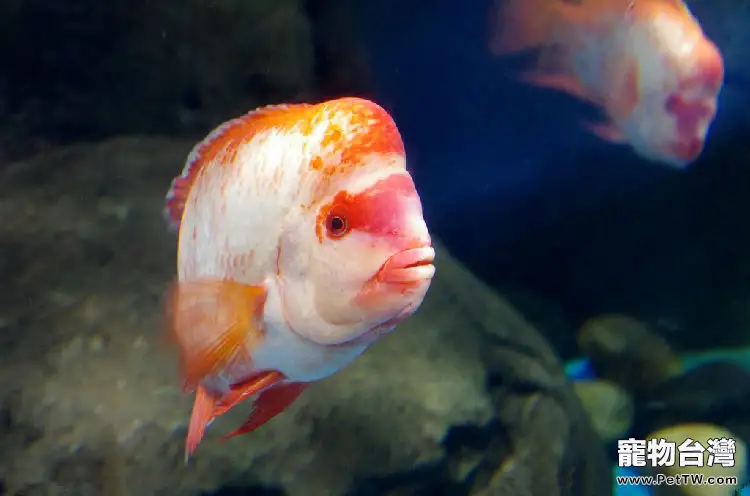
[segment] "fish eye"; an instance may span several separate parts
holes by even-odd
[[[347,233],[349,229],[348,224],[346,217],[338,213],[332,213],[327,216],[326,222],[326,229],[330,235],[336,237],[340,237]]]

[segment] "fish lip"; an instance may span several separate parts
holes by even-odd
[[[665,104],[665,110],[680,119],[686,113],[692,114],[694,119],[697,118],[710,119],[715,116],[717,108],[716,98],[712,96],[698,95],[689,90],[683,90],[669,94]]]
[[[380,282],[392,284],[412,284],[430,280],[434,276],[435,270],[433,263],[435,256],[435,251],[432,246],[428,245],[419,247],[407,249],[400,251],[389,258],[378,271],[376,279]]]

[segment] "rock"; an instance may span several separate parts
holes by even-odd
[[[613,494],[609,462],[580,402],[557,357],[545,339],[511,306],[502,298],[473,298],[466,299],[465,306],[486,331],[489,339],[482,347],[482,358],[489,372],[488,385],[498,415],[497,422],[486,427],[488,441],[480,461],[469,478],[471,490],[470,494],[502,496],[574,496]],[[466,269],[458,264],[440,268],[446,278],[453,280],[454,287],[460,294],[471,295],[488,294],[488,288],[474,277],[460,277],[457,272]]]
[[[744,366],[728,363],[717,362],[704,364],[666,381],[639,398],[636,424],[634,434],[641,434],[672,425],[690,423],[713,423],[726,426],[745,440],[750,439],[750,419],[747,414],[750,410],[750,373]]]
[[[342,372],[313,386],[294,406],[255,433],[220,443],[216,437],[236,427],[247,413],[247,404],[216,421],[188,466],[183,464],[183,446],[191,400],[180,396],[176,361],[171,349],[162,345],[162,296],[175,271],[175,238],[165,232],[161,215],[163,196],[173,175],[179,172],[192,143],[145,137],[124,137],[101,143],[80,145],[54,150],[6,169],[0,187],[0,276],[5,283],[0,315],[2,334],[0,381],[0,483],[12,495],[64,491],[73,494],[205,494],[227,487],[294,495],[380,494],[378,481],[390,478],[392,495],[410,488],[438,488],[441,482],[482,494],[603,496],[611,493],[608,465],[582,408],[555,355],[538,333],[438,245],[438,275],[420,311]],[[486,447],[473,446],[467,433],[479,433]],[[488,373],[494,377],[490,394],[485,386]],[[583,486],[587,492],[570,492]]]
[[[648,390],[663,381],[682,371],[682,364],[665,340],[651,331],[646,326],[634,319],[621,315],[605,315],[589,319],[579,330],[578,339],[580,349],[590,360],[594,369],[599,377],[615,382],[631,393],[638,394]]]
[[[596,431],[605,442],[610,442],[622,438],[624,434],[628,432],[632,425],[634,414],[633,402],[629,394],[620,387],[611,382],[603,380],[592,380],[574,382],[574,388],[589,416]]]
[[[689,438],[699,443],[704,449],[702,467],[679,466],[679,449],[675,454],[675,462],[673,466],[665,466],[647,470],[656,473],[661,473],[668,476],[674,476],[680,474],[702,474],[706,477],[736,477],[741,483],[734,485],[725,484],[705,485],[682,484],[669,486],[664,483],[654,488],[655,496],[726,496],[741,485],[747,464],[747,448],[745,443],[737,438],[733,433],[719,426],[708,424],[698,424],[692,423],[672,426],[649,434],[645,439],[663,439],[669,442],[674,442],[678,446]],[[736,441],[736,452],[734,456],[734,466],[728,467],[717,464],[708,465],[709,454],[707,449],[709,445],[708,439],[732,439]]]

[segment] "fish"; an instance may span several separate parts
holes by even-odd
[[[254,405],[245,423],[222,439],[254,431],[290,406],[311,384],[339,371],[419,309],[435,274],[435,252],[414,181],[406,166],[405,148],[397,126],[389,113],[373,101],[356,97],[343,97],[318,103],[295,103],[263,106],[218,126],[192,149],[181,174],[173,179],[163,212],[169,230],[177,233],[177,276],[168,291],[165,304],[165,333],[177,352],[183,392],[195,395],[185,443],[185,461],[195,452],[209,424],[244,400],[251,399]]]
[[[583,121],[584,127],[606,142],[630,146],[642,158],[682,170],[702,154],[709,130],[717,114],[719,95],[724,84],[724,61],[721,51],[705,34],[699,22],[682,0],[495,0],[489,18],[488,50],[493,56],[501,58],[524,57],[530,61],[517,76],[518,80],[538,87],[562,91],[601,110],[604,117],[601,121]]]

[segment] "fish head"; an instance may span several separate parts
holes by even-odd
[[[630,38],[632,51],[637,67],[639,90],[638,104],[620,125],[627,139],[642,156],[681,168],[698,158],[704,147],[709,129],[717,113],[718,97],[724,82],[724,63],[721,53],[714,43],[706,37],[697,21],[683,5],[680,9],[666,7],[654,10],[637,22]]]
[[[424,217],[421,202],[413,180],[406,168],[403,144],[390,118],[383,117],[382,122],[368,132],[380,135],[378,141],[386,134],[391,142],[361,148],[363,153],[353,154],[345,151],[338,155],[345,162],[357,161],[355,166],[337,164],[337,171],[325,182],[328,186],[312,206],[301,213],[281,248],[280,266],[285,318],[290,327],[308,340],[321,344],[340,344],[373,340],[412,314],[421,305],[435,272],[433,262],[435,253]]]

